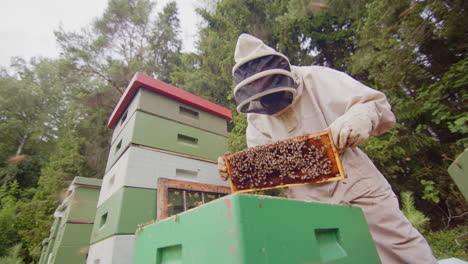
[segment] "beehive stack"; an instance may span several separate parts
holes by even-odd
[[[328,131],[318,133],[299,137],[270,144],[247,149],[232,155],[224,157],[226,162],[233,192],[243,192],[266,189],[301,184],[313,183],[345,179],[345,174],[338,153],[332,142],[331,136]]]
[[[132,263],[133,245],[135,237],[135,232],[139,225],[156,219],[158,210],[157,202],[159,191],[158,179],[165,178],[174,180],[215,185],[229,185],[217,176],[216,158],[227,151],[227,123],[231,118],[231,111],[199,97],[138,72],[132,80],[114,110],[107,126],[114,130],[112,137],[106,170],[103,180],[90,242],[90,247],[87,263],[94,264]],[[186,208],[173,203],[172,208],[177,213]],[[193,204],[189,194],[181,201]]]
[[[59,205],[54,214],[54,222],[51,228],[49,237],[43,241],[43,248],[39,262],[39,264],[65,263],[76,264],[81,264],[86,262],[86,254],[82,251],[88,247],[92,229],[101,182],[101,180],[81,177],[75,177],[67,190],[67,194],[63,202]]]

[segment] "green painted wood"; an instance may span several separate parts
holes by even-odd
[[[55,217],[54,222],[51,228],[49,237],[44,245],[43,254],[41,254],[40,263],[47,263],[50,259],[51,263],[85,263],[83,256],[76,256],[76,252],[83,248],[88,246],[90,238],[96,211],[96,207],[100,190],[101,180],[81,177],[75,177],[68,189],[68,195],[61,205],[57,208],[56,212],[59,216]],[[69,257],[70,261],[63,262]]]
[[[67,209],[66,207],[64,217],[68,221],[91,222],[91,223],[95,220],[96,208],[99,196],[100,190],[99,188],[92,188],[85,186],[77,185],[68,201]]]
[[[75,177],[73,181],[68,188],[67,197],[60,206],[56,210],[57,215],[51,228],[49,236],[44,242],[41,257],[38,263],[85,263],[85,255],[78,255],[77,252],[84,248],[88,247],[96,211],[96,207],[99,195],[101,180],[81,177]]]
[[[91,233],[92,232],[93,224],[83,224],[69,223],[65,223],[61,226],[57,236],[56,243],[65,246],[77,245],[88,244]]]
[[[54,256],[51,260],[50,264],[85,264],[86,262],[86,253],[82,250],[88,246],[86,245],[73,245],[71,246],[60,246],[57,250],[56,255],[52,255]]]
[[[56,240],[54,244],[54,247],[51,253],[52,254],[51,263],[85,263],[85,255],[79,253],[83,248],[87,248],[89,245],[89,241],[93,226],[92,224],[85,224],[65,223],[61,225],[58,231]]]
[[[171,120],[210,132],[217,134],[226,136],[228,135],[226,119],[199,109],[168,97],[162,95],[143,88],[140,88],[125,111],[120,118],[114,129],[112,140],[113,143],[121,131],[130,118],[137,110]]]
[[[42,246],[43,246],[41,256],[39,262],[39,264],[43,264],[47,263],[47,260],[54,247],[55,242],[58,231],[61,224],[62,217],[55,217],[52,225],[50,229],[50,234],[48,238],[44,239]]]
[[[72,185],[79,185],[77,184],[83,185],[87,185],[99,187],[101,186],[102,181],[101,179],[91,178],[76,176],[71,184]]]
[[[169,218],[144,227],[137,235],[134,252],[134,264],[155,263],[161,264],[168,263],[242,264],[255,263],[284,264],[323,263],[381,263],[361,209],[347,206],[311,203],[272,197],[237,194],[233,194]]]
[[[139,225],[146,223],[152,220],[156,219],[156,202],[157,190],[139,188],[123,187],[103,203],[97,210],[95,218],[93,230],[91,238],[91,244],[95,243],[105,238],[118,234],[134,234]]]
[[[465,151],[457,157],[457,159],[449,166],[448,171],[449,174],[452,178],[464,196],[467,201],[468,199],[468,149],[465,149]]]
[[[132,143],[170,151],[199,157],[211,160],[215,160],[226,152],[228,148],[227,139],[226,137],[218,135],[162,118],[138,111],[137,110],[125,126],[116,141],[111,145],[106,170],[107,172],[126,149],[129,144]]]

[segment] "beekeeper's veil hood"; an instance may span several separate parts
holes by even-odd
[[[234,95],[237,106],[237,111],[244,113],[255,113],[272,115],[281,111],[291,104],[295,98],[297,93],[297,85],[294,80],[291,70],[291,66],[287,57],[266,45],[259,39],[247,34],[243,34],[239,36],[234,56],[236,64],[233,68],[232,73],[236,83],[234,90]]]

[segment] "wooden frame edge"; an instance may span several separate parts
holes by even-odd
[[[165,178],[158,178],[157,201],[157,221],[162,220],[168,217],[168,193],[169,195],[168,189],[171,188],[184,190],[206,192],[220,193],[227,194],[231,194],[231,188],[223,186],[201,183],[185,181],[169,179]]]

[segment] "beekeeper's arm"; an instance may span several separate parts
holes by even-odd
[[[332,81],[323,87],[328,87],[318,94],[319,99],[324,107],[329,107],[323,112],[328,112],[327,117],[332,119],[330,127],[334,143],[339,149],[354,148],[363,143],[371,136],[377,136],[392,128],[395,124],[395,117],[391,110],[391,107],[383,93],[368,87],[357,81],[345,73],[329,69],[324,69],[324,77],[329,74]]]

